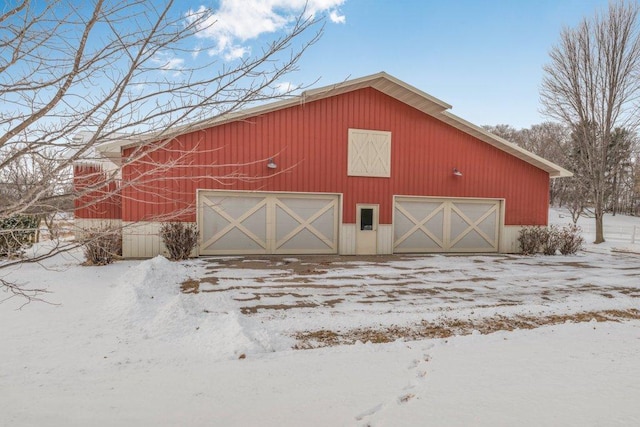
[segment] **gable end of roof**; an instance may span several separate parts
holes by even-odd
[[[490,133],[480,127],[469,122],[447,111],[452,108],[452,106],[384,72],[380,72],[375,74],[305,91],[301,95],[287,99],[231,113],[167,131],[152,133],[139,137],[126,138],[115,143],[104,144],[102,149],[106,153],[147,143],[176,137],[183,134],[249,118],[298,105],[366,88],[373,88],[397,100],[456,128],[530,164],[549,173],[550,177],[555,178],[573,176],[571,172],[504,139]]]

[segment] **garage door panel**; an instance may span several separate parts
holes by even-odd
[[[337,253],[338,236],[339,196],[335,195],[292,193],[254,193],[232,192],[199,191],[198,221],[201,233],[200,254],[207,255],[252,253],[258,254]]]
[[[426,225],[433,233],[442,237],[442,233],[437,231],[438,227],[443,224],[444,214],[441,209],[435,210],[441,206],[439,204],[433,209],[406,209],[407,206],[402,206],[396,209],[396,214],[394,219],[394,223],[397,237],[404,235],[406,233],[411,232],[419,228],[423,225]]]
[[[282,196],[275,201],[276,217],[276,243],[272,253],[283,254],[308,253],[337,253],[337,210],[338,206],[336,197],[325,197],[319,198]]]
[[[298,197],[293,198],[285,196],[282,196],[277,199],[279,205],[294,213],[302,218],[306,219],[311,217],[317,212],[326,207],[328,203],[333,200],[321,199],[304,198]]]
[[[491,243],[485,239],[482,235],[477,232],[472,230],[466,234],[458,241],[452,244],[452,248],[458,248],[462,249],[466,248],[487,249],[494,249]]]
[[[308,230],[303,230],[280,244],[277,249],[279,254],[294,254],[301,253],[301,251],[313,251],[317,253],[323,253],[327,251],[333,251],[333,242],[323,240]]]
[[[404,253],[422,252],[426,248],[434,252],[439,252],[443,250],[443,244],[442,240],[436,239],[426,234],[421,230],[406,237],[403,241],[396,245],[395,252],[406,252]]]
[[[454,209],[464,213],[464,216],[473,221],[477,221],[484,215],[489,211],[495,207],[495,203],[475,203],[455,202],[451,202]]]
[[[394,198],[394,252],[402,253],[415,252],[497,252],[498,248],[500,200],[474,199],[441,199],[421,197],[398,197]]]
[[[444,204],[440,201],[436,201],[404,199],[402,203],[396,203],[394,221],[395,252],[441,252],[444,247]]]
[[[330,239],[331,241],[335,240],[337,236],[335,235],[336,231],[335,225],[337,222],[336,212],[333,210],[325,215],[323,215],[311,222],[311,225],[323,235]]]
[[[240,223],[255,234],[259,236],[264,240],[266,239],[266,222],[267,216],[266,207],[264,206],[258,210],[254,212]]]
[[[444,211],[441,210],[435,214],[431,219],[425,222],[425,228],[429,230],[432,235],[436,237],[438,241],[442,242],[444,238]]]
[[[231,197],[216,197],[209,200],[220,212],[224,212],[233,218],[239,218],[250,211],[255,208],[259,208],[264,200],[264,198],[252,197],[243,198]]]
[[[261,254],[265,253],[266,241],[260,241],[260,239],[256,239],[249,236],[238,229],[235,228],[218,237],[215,242],[217,245],[222,246],[235,253],[240,253]]]
[[[407,201],[402,204],[402,209],[412,217],[415,218],[426,218],[429,214],[437,212],[441,210],[443,206],[443,202],[415,202]]]
[[[299,221],[281,208],[276,205],[276,215],[275,232],[276,240],[280,241],[287,237],[294,229],[300,225]]]

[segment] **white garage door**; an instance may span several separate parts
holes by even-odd
[[[499,243],[500,211],[500,200],[484,199],[443,199],[423,197],[411,197],[395,196],[394,201],[394,253],[446,252],[497,252]]]
[[[200,255],[241,254],[336,254],[338,249],[339,195],[328,194],[235,192],[198,190],[198,224],[200,232]]]

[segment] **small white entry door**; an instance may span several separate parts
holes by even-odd
[[[356,209],[357,220],[356,227],[356,254],[361,255],[375,255],[377,252],[377,238],[379,207],[379,205],[357,204]]]

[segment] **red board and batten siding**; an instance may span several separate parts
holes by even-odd
[[[391,224],[393,195],[496,198],[505,199],[505,225],[542,225],[547,223],[549,174],[372,88],[367,88],[194,132],[180,136],[165,149],[153,151],[148,155],[154,161],[125,168],[123,174],[125,182],[135,181],[141,172],[148,173],[155,163],[164,163],[178,152],[194,151],[179,162],[184,166],[159,172],[148,182],[123,188],[124,221],[149,220],[182,209],[187,209],[178,219],[195,222],[195,189],[211,189],[343,193],[343,223],[355,223],[355,203],[380,204],[380,224]],[[390,131],[392,144],[391,178],[347,177],[348,128]],[[274,171],[266,168],[266,159],[273,157],[279,167]],[[454,166],[464,175],[456,178],[452,173]],[[237,178],[223,178],[232,175]]]
[[[121,219],[122,215],[121,202],[121,198],[116,181],[108,180],[106,175],[100,167],[89,165],[76,165],[74,168],[74,189],[81,194],[74,201],[74,214],[76,218],[91,219]]]

